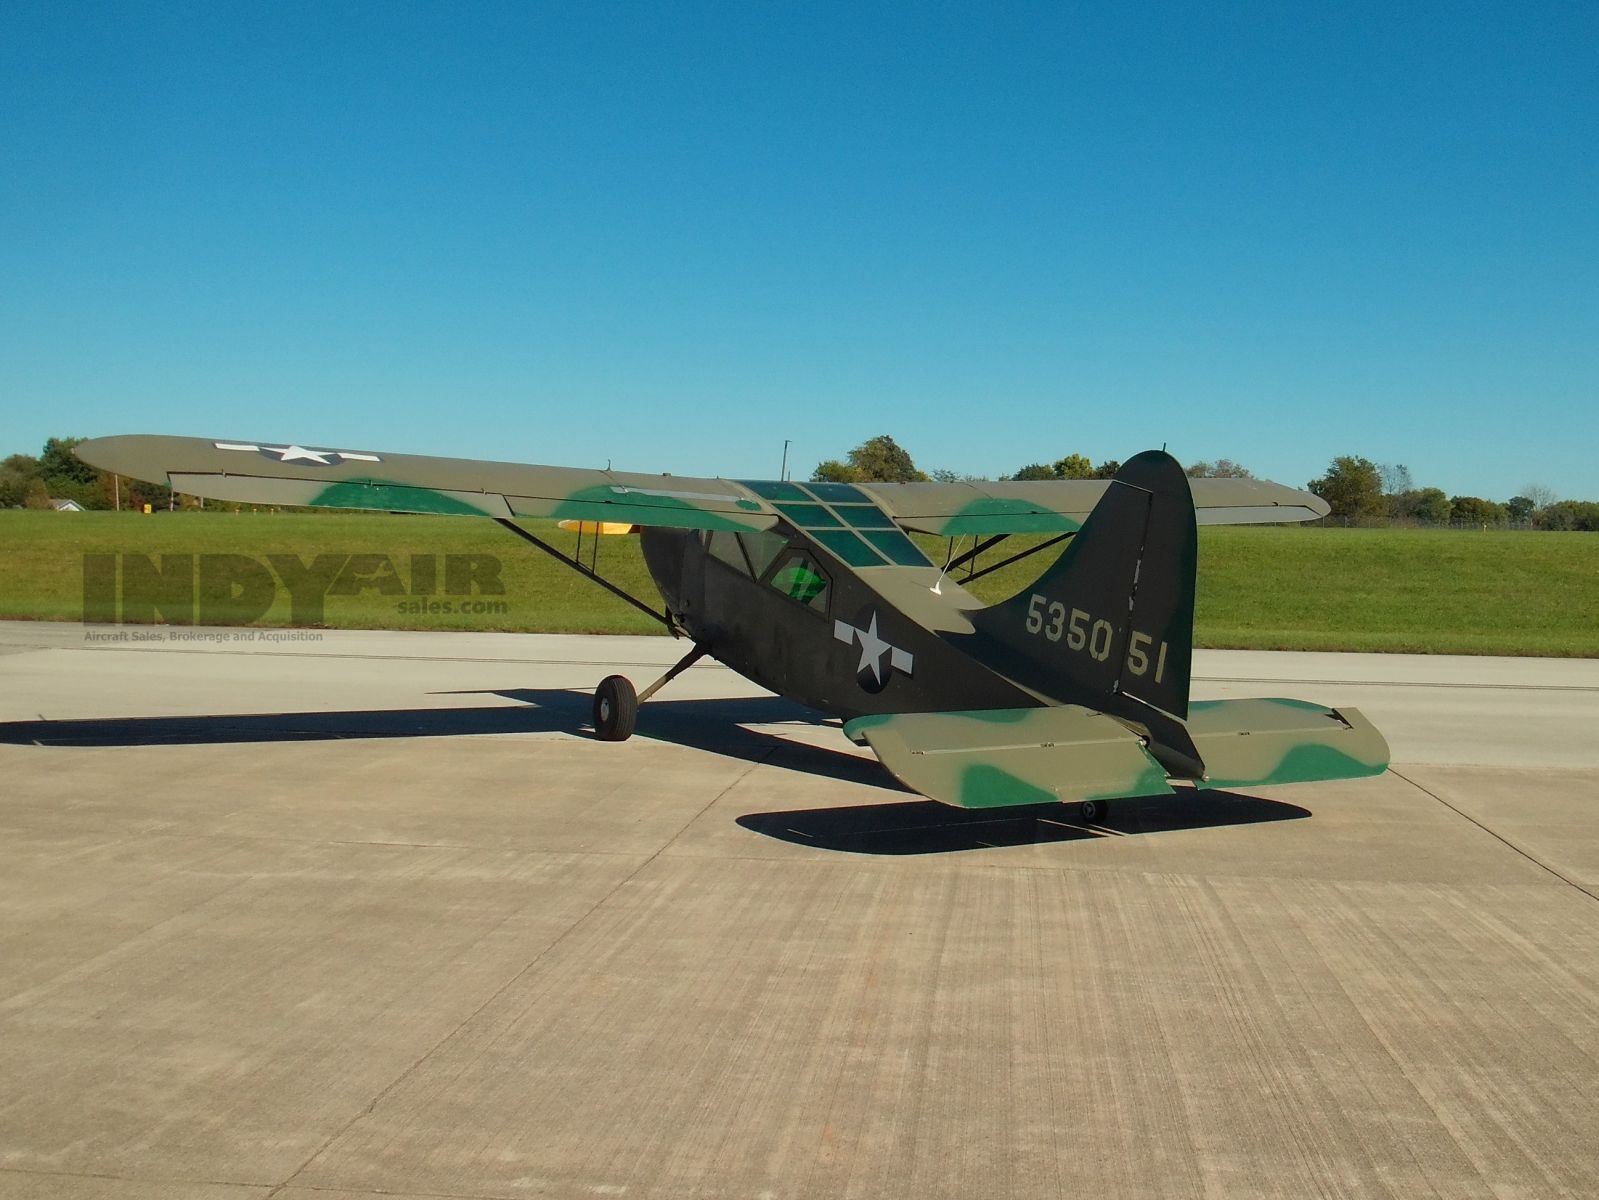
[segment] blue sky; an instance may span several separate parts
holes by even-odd
[[[0,453],[36,449],[48,435],[160,432],[727,476],[775,475],[787,437],[797,475],[877,433],[892,433],[923,465],[994,475],[1075,451],[1106,459],[1164,443],[1184,461],[1226,455],[1278,480],[1301,485],[1341,452],[1408,464],[1419,483],[1504,499],[1535,480],[1573,497],[1599,493],[1599,4],[699,4],[79,4],[9,0],[0,18]]]

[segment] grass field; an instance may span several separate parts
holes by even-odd
[[[1210,647],[1599,657],[1599,534],[1225,527],[1201,530],[1196,641]],[[504,595],[476,598],[502,611],[415,612],[411,598],[381,593],[376,585],[326,599],[323,620],[332,627],[658,633],[660,626],[487,521],[460,518],[373,515],[182,513],[155,515],[0,511],[0,617],[79,621],[83,614],[84,554],[238,554],[262,561],[271,554],[293,554],[306,563],[319,554],[388,556],[399,583],[410,585],[412,555],[433,556],[442,588],[447,555],[485,554],[498,561]],[[607,538],[600,547],[601,572],[642,597],[655,597],[634,538]],[[1031,581],[1052,556],[1049,551],[976,583],[973,591],[996,600]],[[289,596],[281,586],[259,625],[291,624]],[[548,539],[569,548],[572,535],[557,533],[550,523],[528,522]],[[928,552],[942,557],[945,543],[926,540]]]

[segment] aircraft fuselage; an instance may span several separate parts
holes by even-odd
[[[806,705],[846,719],[868,714],[1029,707],[1041,702],[961,652],[940,636],[938,625],[964,632],[959,609],[931,590],[938,577],[935,568],[880,567],[865,571],[845,570],[795,533],[730,534],[646,528],[640,534],[646,563],[671,612],[696,642],[707,646],[711,656],[761,686]],[[891,600],[889,592],[922,609],[914,618]],[[958,592],[947,580],[940,587]]]

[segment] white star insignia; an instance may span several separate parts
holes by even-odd
[[[251,443],[213,442],[217,449],[273,455],[281,462],[303,461],[330,466],[329,457],[336,457],[341,461],[380,462],[380,456],[371,453],[327,450],[312,450],[296,444],[281,447],[263,446]]]
[[[331,451],[315,451],[296,445],[291,445],[286,447],[264,447],[268,452],[279,455],[279,461],[286,462],[301,460],[313,462],[322,465],[330,465],[327,456],[337,452]]]
[[[834,620],[834,638],[848,645],[858,641],[862,650],[857,672],[871,671],[874,681],[880,684],[884,681],[883,655],[888,653],[891,666],[908,675],[912,673],[914,658],[910,653],[892,645],[878,634],[878,618],[874,610],[865,631],[844,621]]]

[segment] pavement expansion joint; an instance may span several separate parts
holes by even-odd
[[[1505,835],[1491,828],[1437,793],[1408,776],[1395,767],[1389,766],[1389,772],[1393,774],[1501,843],[1555,878],[1592,900],[1599,902],[1599,895],[1583,884],[1562,873],[1553,866]]]

